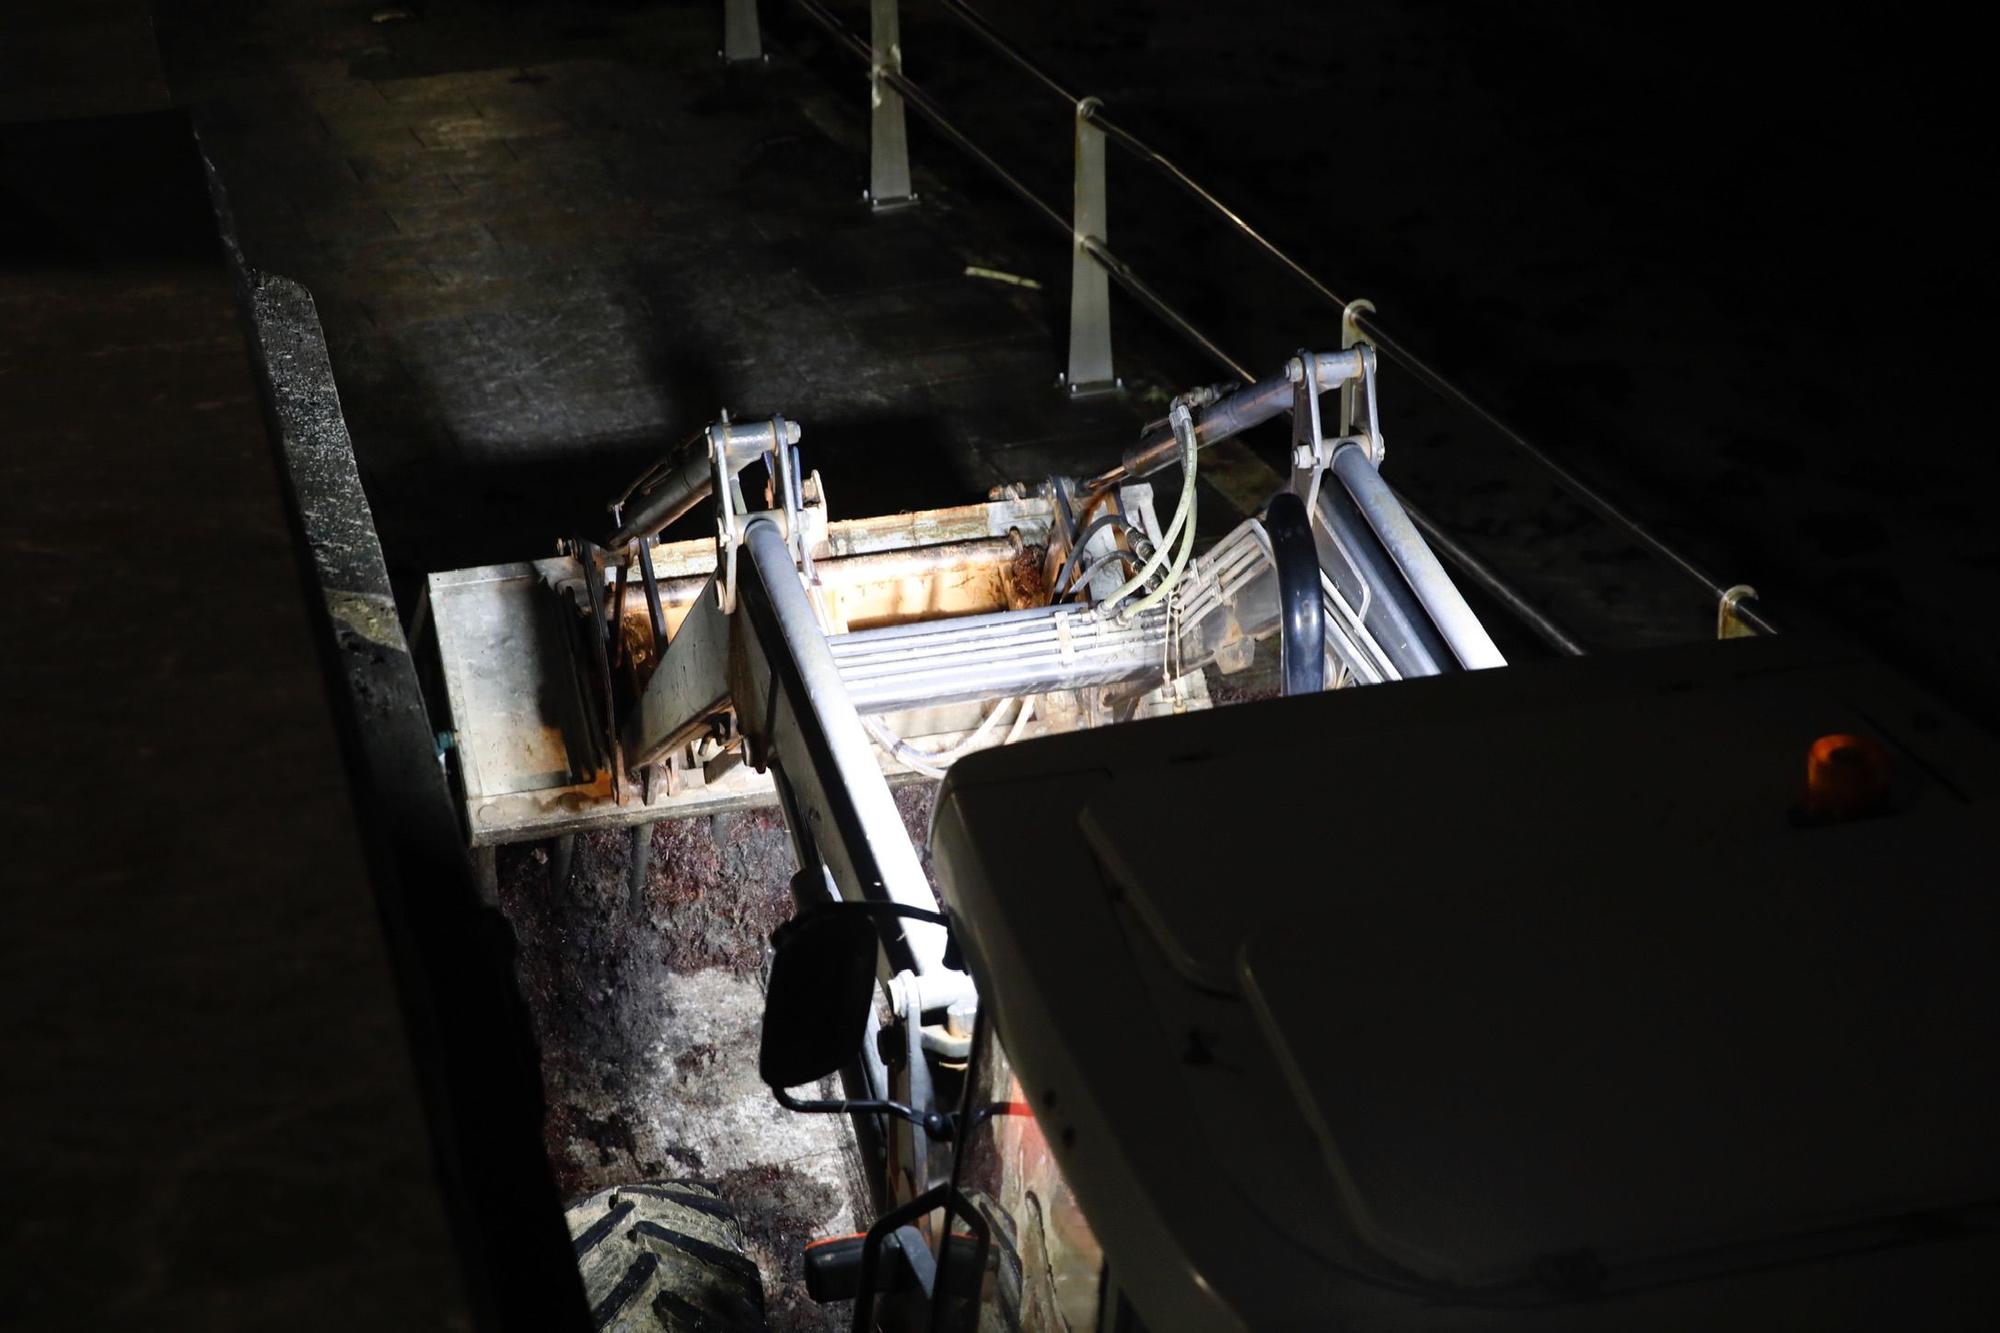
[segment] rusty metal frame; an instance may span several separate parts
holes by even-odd
[[[700,539],[642,547],[653,595],[627,598],[625,653],[645,682],[619,736],[629,774],[637,779],[664,756],[682,756],[670,781],[610,783],[608,770],[580,752],[568,702],[578,694],[575,644],[540,623],[586,601],[584,563],[565,557],[432,574],[428,585],[429,621],[450,713],[447,763],[456,780],[468,841],[474,848],[772,805],[780,799],[771,777],[742,762],[737,732],[705,740],[709,726],[735,707],[727,671],[730,615],[715,614],[716,542]],[[1000,732],[977,736],[991,694],[965,687],[963,645],[928,631],[949,626],[969,637],[1002,631],[1011,653],[990,679],[1035,702],[1033,716],[1014,739],[1098,725],[1110,718],[1098,687],[1161,668],[1154,625],[1137,625],[1117,641],[1082,629],[1068,640],[1074,656],[1052,673],[1033,642],[1040,598],[1018,580],[1043,578],[1031,551],[1051,540],[1056,508],[1045,498],[1003,498],[979,504],[831,522],[820,529],[812,568],[834,655],[885,730],[925,752],[1000,743]],[[905,673],[872,649],[875,637],[894,639],[904,626],[923,630],[936,678],[896,680]],[[892,787],[924,776],[887,749],[872,756]],[[1148,486],[1137,482],[1122,490],[1125,509],[1156,530]],[[1206,707],[1206,693],[1198,679],[1184,683],[1181,706]],[[1139,701],[1145,715],[1167,706],[1157,689]],[[666,644],[663,655],[651,615],[656,595]]]

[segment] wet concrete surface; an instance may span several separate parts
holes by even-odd
[[[558,533],[606,526],[605,503],[639,468],[725,407],[742,416],[782,411],[806,425],[805,456],[827,476],[837,513],[960,502],[1082,440],[1100,457],[1129,430],[1130,410],[1117,402],[1072,406],[1054,386],[1053,334],[1036,293],[964,275],[974,258],[1007,268],[1006,254],[980,242],[986,224],[937,190],[927,210],[876,217],[859,201],[856,170],[865,123],[852,98],[833,99],[784,70],[718,68],[703,6],[432,4],[380,25],[350,4],[169,3],[161,5],[162,43],[178,96],[204,105],[204,140],[228,181],[251,262],[294,277],[316,293],[390,559],[407,575],[540,553]]]

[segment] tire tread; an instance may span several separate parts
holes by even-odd
[[[761,1273],[747,1254],[731,1208],[705,1182],[651,1181],[605,1189],[573,1204],[566,1214],[594,1328],[614,1331],[666,1330],[670,1333],[763,1333],[766,1327]]]

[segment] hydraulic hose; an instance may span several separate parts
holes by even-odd
[[[1285,695],[1316,693],[1324,689],[1326,654],[1323,593],[1318,552],[1302,498],[1287,490],[1272,498],[1262,520],[1269,539],[1278,588],[1280,615],[1281,672]]]
[[[1106,599],[1101,612],[1108,615],[1116,610],[1124,621],[1158,602],[1172,591],[1191,552],[1195,530],[1197,450],[1198,446],[1190,408],[1185,402],[1177,401],[1170,412],[1169,422],[1181,447],[1183,475],[1182,491],[1175,515],[1153,556],[1133,576]],[[1145,584],[1165,560],[1178,535],[1180,541],[1167,576],[1155,589],[1129,608],[1118,609],[1118,603]]]

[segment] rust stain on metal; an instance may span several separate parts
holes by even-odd
[[[1045,545],[1024,545],[1016,555],[1008,570],[1010,609],[1022,609],[1043,605],[1048,601],[1049,591],[1045,564],[1048,552]]]

